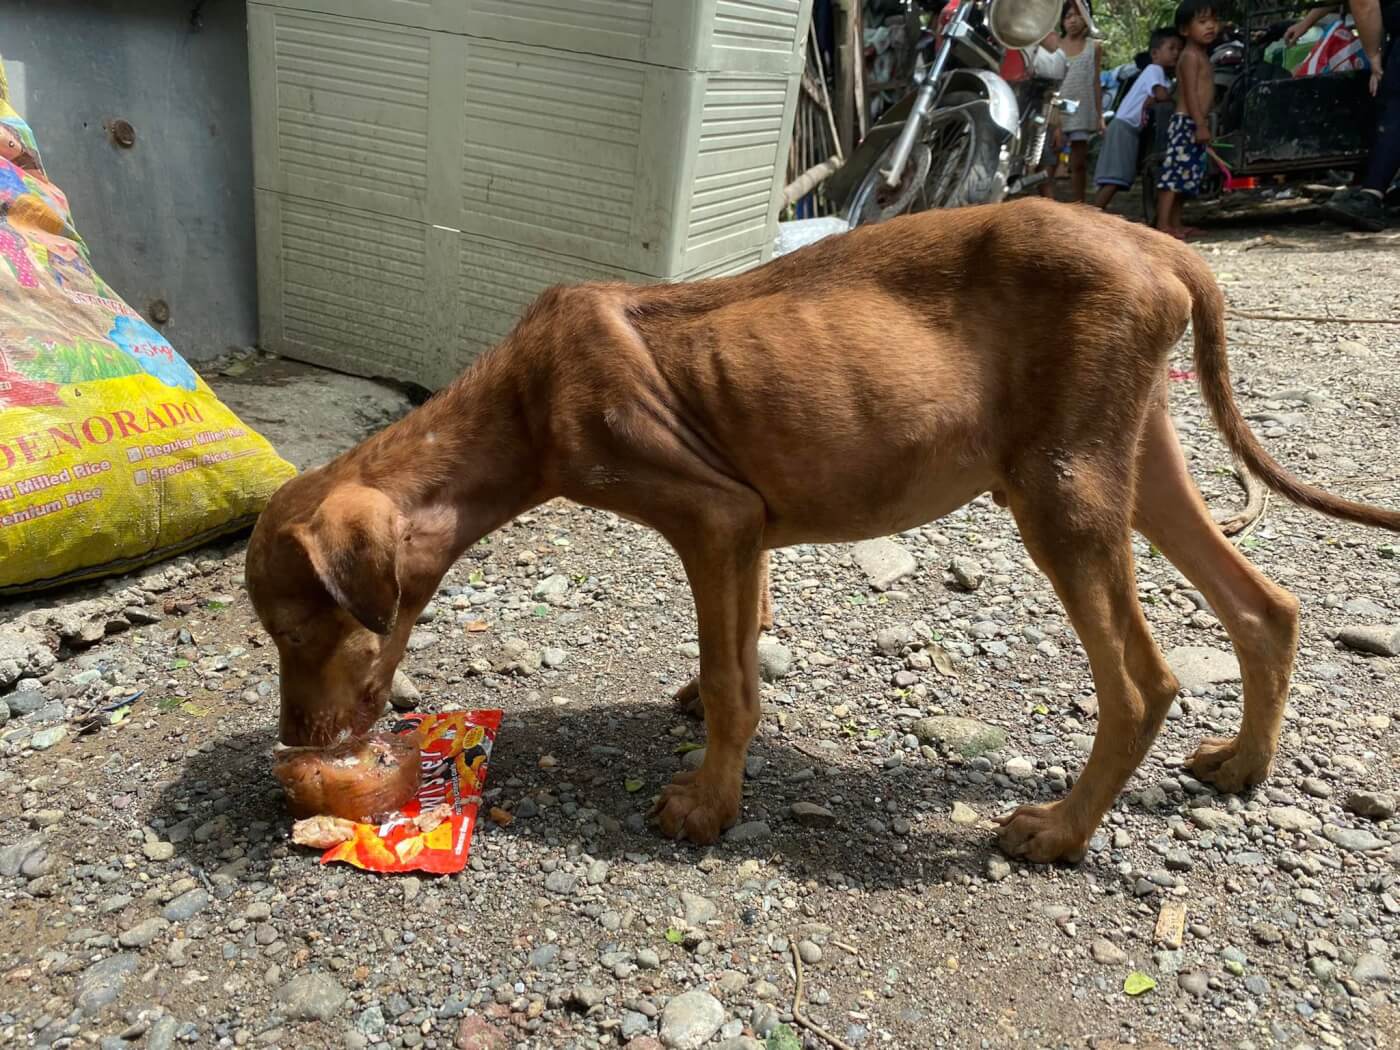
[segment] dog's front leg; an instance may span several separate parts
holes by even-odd
[[[768,550],[760,552],[759,571],[760,575],[758,615],[758,629],[760,633],[771,631],[774,624],[770,577],[770,556]],[[704,714],[700,688],[700,677],[696,675],[675,693],[674,699],[684,713],[696,718],[701,718]]]
[[[766,561],[760,549],[761,521],[746,515],[739,520],[703,525],[697,534],[673,541],[684,563],[696,605],[701,655],[698,689],[705,716],[707,739],[704,759],[698,771],[679,773],[658,799],[652,814],[668,837],[683,837],[699,844],[712,843],[739,815],[746,750],[759,722],[759,688],[757,656],[761,585]]]

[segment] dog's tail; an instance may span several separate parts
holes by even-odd
[[[1339,519],[1400,532],[1400,512],[1341,498],[1296,478],[1268,454],[1252,432],[1234,400],[1230,380],[1224,324],[1225,301],[1211,270],[1193,250],[1186,265],[1176,271],[1192,297],[1192,322],[1194,330],[1194,358],[1202,394],[1218,429],[1231,450],[1267,487],[1293,503]]]

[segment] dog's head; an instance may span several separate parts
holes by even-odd
[[[325,746],[345,736],[366,733],[381,713],[417,611],[402,593],[405,517],[384,491],[356,483],[333,480],[324,469],[293,478],[276,493],[256,525],[247,550],[245,579],[254,609],[277,646],[280,662],[280,738],[284,744]]]

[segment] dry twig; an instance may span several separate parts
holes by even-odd
[[[1258,313],[1233,309],[1228,311],[1229,317],[1251,320],[1286,322],[1332,323],[1353,324],[1400,325],[1400,318],[1367,318],[1343,316],[1291,315]]]
[[[795,941],[790,941],[790,947],[795,969],[796,982],[791,1011],[798,1025],[823,1039],[838,1050],[855,1050],[852,1046],[829,1032],[806,1017],[801,1010],[804,985],[804,975],[803,964]]]
[[[1265,512],[1268,494],[1267,489],[1256,477],[1241,464],[1236,462],[1233,473],[1246,493],[1246,506],[1239,511],[1216,519],[1225,536],[1238,537],[1233,541],[1237,544],[1254,531]]]

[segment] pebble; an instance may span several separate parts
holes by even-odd
[[[797,823],[807,827],[832,827],[836,822],[836,815],[830,810],[818,804],[804,801],[797,801],[790,806],[790,814]]]
[[[1096,938],[1091,944],[1090,949],[1091,955],[1095,962],[1105,965],[1120,966],[1127,962],[1127,953],[1117,945],[1105,938]]]
[[[1322,830],[1323,836],[1342,849],[1353,852],[1365,852],[1380,849],[1387,843],[1366,829],[1346,828],[1327,823]]]
[[[955,801],[951,808],[951,819],[954,824],[965,826],[977,825],[981,818],[975,809],[960,801]]]
[[[323,972],[311,972],[294,977],[278,990],[277,997],[281,1005],[281,1014],[292,1020],[313,1020],[328,1021],[337,1016],[349,998],[349,994],[335,978]]]
[[[144,947],[152,943],[170,924],[164,917],[151,917],[119,933],[118,941],[122,947]]]
[[[1349,812],[1367,819],[1379,822],[1387,820],[1396,814],[1396,796],[1386,793],[1365,791],[1351,793],[1346,800],[1345,808]]]
[[[1008,776],[1018,779],[1027,779],[1033,777],[1035,773],[1035,764],[1033,760],[1026,757],[1019,756],[1006,761],[1005,770]]]
[[[987,877],[994,882],[999,882],[1011,874],[1011,864],[1003,858],[993,856],[988,858],[986,865]]]
[[[117,998],[127,978],[138,969],[140,962],[139,956],[134,953],[120,953],[101,960],[88,967],[77,980],[75,991],[75,1005],[89,1016],[97,1014],[105,1006]]]
[[[672,997],[660,1014],[660,1038],[663,1045],[671,1050],[697,1050],[710,1040],[719,1030],[724,1021],[725,1011],[720,1002],[707,991],[696,989]]]
[[[973,719],[955,716],[931,716],[915,720],[910,729],[923,744],[942,744],[950,750],[969,758],[975,757],[1001,748],[1006,744],[1007,738],[1005,730]]]
[[[792,663],[792,653],[787,647],[770,638],[764,638],[758,642],[758,656],[760,675],[766,682],[775,682],[787,676],[790,671]]]
[[[1268,809],[1268,821],[1271,826],[1279,830],[1291,832],[1308,832],[1317,830],[1321,825],[1321,820],[1313,815],[1297,807],[1291,806],[1276,806]]]
[[[49,750],[67,737],[67,730],[65,726],[60,725],[46,728],[35,732],[30,738],[30,746],[37,751]]]
[[[189,890],[170,901],[162,911],[163,918],[171,922],[179,922],[186,921],[205,909],[211,900],[208,892],[200,888],[195,888]]]
[[[913,556],[896,542],[887,537],[859,542],[853,545],[852,554],[854,560],[867,579],[870,586],[877,591],[888,591],[894,584],[917,571],[917,562]]]
[[[715,918],[718,910],[715,904],[707,898],[700,895],[688,892],[682,892],[680,896],[685,920],[690,926],[701,926]]]
[[[803,962],[807,964],[815,964],[821,961],[824,953],[819,945],[808,939],[804,939],[797,942],[797,951]]]
[[[1198,971],[1179,973],[1178,984],[1181,989],[1196,998],[1201,998],[1209,993],[1208,975],[1204,972]]]
[[[971,592],[976,591],[983,581],[983,574],[981,566],[973,559],[963,556],[952,558],[950,569],[958,586],[965,591]]]
[[[733,843],[741,843],[762,841],[771,837],[771,829],[767,822],[760,820],[756,820],[737,824],[730,829],[725,835],[726,840]]]
[[[1361,652],[1384,657],[1400,656],[1400,624],[1390,626],[1357,626],[1344,628],[1338,634],[1338,640],[1348,648]]]
[[[151,841],[144,844],[142,848],[143,854],[151,861],[160,862],[169,860],[175,855],[175,848],[172,843],[163,841]]]
[[[1359,983],[1376,983],[1389,982],[1391,978],[1389,963],[1383,955],[1372,952],[1368,952],[1359,956],[1352,968],[1352,977]]]
[[[396,670],[393,676],[391,685],[390,702],[395,709],[403,711],[411,711],[417,708],[421,701],[421,693],[401,667]]]
[[[1203,693],[1211,686],[1224,683],[1241,681],[1241,674],[1238,662],[1232,652],[1199,646],[1176,647],[1165,654],[1168,665],[1177,678],[1181,688],[1190,693]]]

